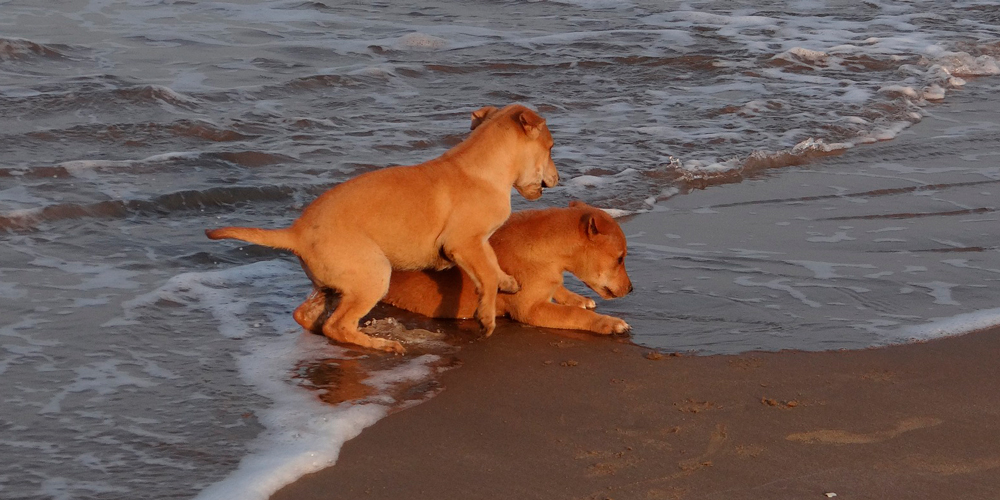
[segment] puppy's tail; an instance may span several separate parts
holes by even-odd
[[[253,243],[259,245],[295,251],[295,239],[293,233],[288,229],[282,229],[272,230],[256,228],[230,227],[217,228],[219,229],[206,230],[206,236],[211,239],[215,240],[222,239],[235,239]]]

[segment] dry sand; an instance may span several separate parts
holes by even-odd
[[[472,343],[460,352],[464,365],[443,375],[444,392],[425,403],[382,420],[346,445],[336,466],[305,477],[277,493],[273,499],[370,498],[405,499],[538,498],[656,499],[685,498],[826,498],[827,492],[846,499],[996,498],[1000,493],[1000,393],[992,384],[1000,378],[1000,331],[988,331],[923,343],[857,351],[754,353],[731,356],[670,356],[606,339],[560,337],[509,325],[486,342]]]

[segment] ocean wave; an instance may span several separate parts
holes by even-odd
[[[139,104],[150,103],[166,103],[171,105],[192,108],[196,107],[199,101],[196,99],[173,90],[168,87],[160,85],[139,85],[131,87],[123,88],[114,90],[114,95],[123,100]]]
[[[181,93],[162,85],[130,83],[120,78],[107,75],[72,78],[62,83],[42,85],[23,95],[0,97],[0,117],[29,117],[36,120],[39,115],[58,113],[76,113],[90,109],[101,109],[122,111],[122,106],[138,108],[152,106],[175,108],[188,111],[197,109],[201,103],[199,99]]]
[[[194,139],[200,141],[215,143],[240,141],[249,139],[256,136],[227,127],[217,125],[208,121],[184,119],[166,123],[154,122],[75,125],[59,129],[43,129],[24,133],[23,137],[31,141],[58,142],[69,140],[84,142],[100,142],[130,146],[140,146],[172,139]],[[7,140],[18,140],[18,136],[9,136]]]
[[[810,137],[785,150],[773,151],[754,151],[744,157],[735,157],[725,160],[674,160],[664,166],[665,170],[675,172],[677,181],[689,188],[703,188],[711,185],[735,182],[762,170],[801,165],[822,157],[839,154],[858,145],[894,139],[901,131],[922,120],[921,109],[930,103],[944,99],[948,90],[963,87],[967,82],[961,77],[980,77],[1000,74],[996,58],[992,55],[950,51],[935,47],[926,48],[927,56],[895,55],[882,59],[866,54],[844,57],[837,54],[851,51],[842,46],[828,52],[795,47],[770,58],[772,63],[779,62],[780,72],[790,71],[796,74],[817,73],[842,70],[864,60],[867,70],[876,69],[882,71],[892,68],[918,76],[918,82],[906,84],[896,83],[881,85],[876,91],[883,101],[871,103],[859,116],[845,115],[836,126],[828,126],[829,137]],[[750,116],[782,110],[783,105],[751,100],[741,108],[729,108],[726,112]],[[835,80],[814,80],[810,83],[829,85]],[[862,93],[856,101],[868,101],[871,94]],[[811,77],[798,77],[803,82]]]
[[[713,185],[738,182],[749,176],[764,170],[802,165],[819,158],[840,154],[854,145],[845,143],[836,143],[828,144],[821,139],[809,138],[789,149],[775,152],[756,151],[744,158],[735,158],[720,162],[691,161],[687,162],[675,159],[665,166],[665,170],[676,173],[675,180],[688,188],[696,188],[701,189]]]
[[[83,218],[122,218],[133,215],[153,215],[166,216],[177,212],[225,207],[244,202],[269,202],[290,200],[301,194],[315,195],[323,191],[322,187],[307,188],[283,186],[230,186],[196,190],[179,191],[143,200],[110,200],[87,204],[69,203],[55,204],[36,208],[15,210],[0,214],[0,230],[21,231],[35,229],[40,223]]]
[[[19,60],[27,59],[31,57],[62,58],[66,56],[60,51],[53,46],[38,43],[23,39],[0,37],[0,61]]]

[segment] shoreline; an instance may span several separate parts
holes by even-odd
[[[470,344],[459,353],[464,365],[441,376],[444,391],[425,403],[386,417],[343,446],[337,465],[303,477],[273,495],[271,499],[366,498],[821,498],[828,492],[843,498],[986,498],[1000,488],[1000,455],[992,444],[1000,440],[1000,394],[987,383],[1000,377],[1000,328],[924,342],[848,351],[790,351],[701,356],[653,354],[650,349],[603,339],[569,338],[508,325],[487,341]]]

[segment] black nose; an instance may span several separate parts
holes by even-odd
[[[634,289],[632,284],[630,282],[629,290],[628,288],[628,293],[631,293],[633,290]]]

